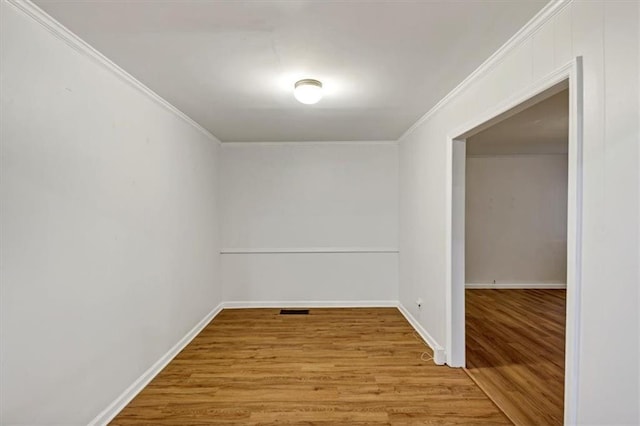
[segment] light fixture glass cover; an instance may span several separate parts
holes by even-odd
[[[313,79],[303,79],[295,83],[294,90],[294,95],[296,99],[300,102],[304,104],[314,104],[318,102],[323,96],[322,89],[322,84],[320,81]]]

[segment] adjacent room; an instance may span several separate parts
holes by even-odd
[[[466,139],[465,210],[466,368],[472,378],[515,424],[563,424],[566,293],[567,281],[567,213],[568,179],[569,92],[564,89]]]
[[[442,1],[0,0],[0,425],[409,424],[640,425],[640,2],[619,0]]]

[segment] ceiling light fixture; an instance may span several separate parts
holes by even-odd
[[[321,99],[323,95],[322,90],[322,84],[320,81],[313,79],[304,79],[296,82],[294,86],[294,95],[296,99],[300,102],[304,104],[313,104],[317,103]]]

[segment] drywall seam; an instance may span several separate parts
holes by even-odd
[[[363,247],[305,247],[301,248],[222,248],[219,253],[224,255],[235,254],[314,254],[325,253],[329,254],[334,253],[397,253],[399,252],[398,248],[390,247],[375,247],[371,248]]]
[[[265,145],[285,145],[292,144],[315,145],[323,145],[321,146],[329,145],[352,144],[361,144],[384,145],[393,145],[397,144],[398,140],[357,140],[319,141],[315,140],[311,141],[301,141],[297,140],[295,141],[225,141],[221,142],[226,146],[242,146]]]

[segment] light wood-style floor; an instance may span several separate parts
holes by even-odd
[[[466,350],[467,372],[516,425],[559,425],[563,423],[565,319],[566,290],[466,290]]]
[[[155,425],[256,424],[291,424],[358,425],[449,423],[484,424],[509,424],[508,420],[462,370],[439,366],[419,358],[427,348],[396,308],[356,308],[352,309],[311,309],[308,316],[282,316],[277,309],[224,310],[113,420],[112,425],[151,424]]]

